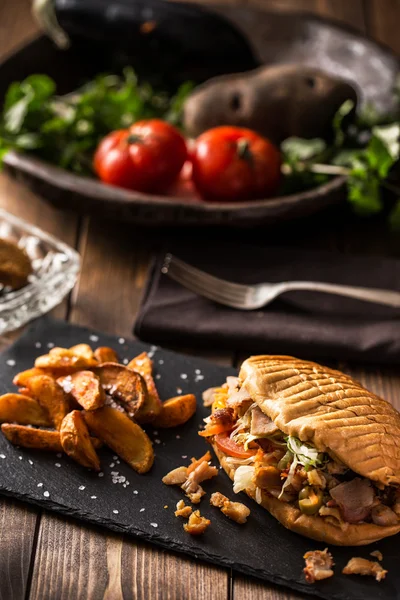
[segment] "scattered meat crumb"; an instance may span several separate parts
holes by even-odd
[[[250,513],[250,509],[243,504],[239,502],[235,502],[231,501],[225,496],[218,492],[216,492],[211,495],[210,502],[211,505],[220,508],[223,514],[237,523],[242,524],[247,523],[247,518]]]
[[[378,550],[376,550],[372,552],[371,551],[370,556],[376,557],[378,561],[382,561],[383,560],[383,556],[381,552]]]
[[[352,557],[344,568],[342,572],[343,574],[348,575],[356,574],[361,575],[373,576],[378,582],[384,579],[388,571],[383,569],[383,567],[377,562],[366,559],[359,557]]]
[[[188,475],[187,471],[187,467],[182,466],[173,470],[168,473],[162,478],[162,482],[167,485],[182,485],[187,479]]]
[[[174,513],[176,517],[181,517],[188,518],[192,513],[192,507],[185,505],[185,504],[184,500],[180,500],[177,504],[175,513]]]
[[[165,485],[180,485],[182,489],[193,504],[198,504],[205,492],[200,485],[201,482],[210,479],[218,474],[218,469],[214,466],[209,465],[212,455],[208,452],[199,459],[192,458],[189,467],[182,466],[175,469],[166,474],[162,480]]]
[[[200,535],[204,533],[211,523],[210,520],[200,515],[200,511],[198,510],[190,514],[188,522],[183,525],[184,530],[188,533],[192,535]]]
[[[307,582],[311,583],[331,577],[334,573],[332,567],[334,564],[332,556],[328,551],[328,547],[323,551],[309,551],[305,553],[304,557],[306,565],[303,571]]]

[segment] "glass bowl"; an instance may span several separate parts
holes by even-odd
[[[59,304],[74,286],[79,272],[81,263],[79,254],[73,249],[49,234],[0,208],[0,238],[9,239],[25,250],[31,260],[33,272],[29,277],[28,284],[19,290],[8,291],[4,287],[0,292],[0,334],[15,330],[35,318],[47,312]]]

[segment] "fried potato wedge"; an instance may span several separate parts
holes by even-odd
[[[152,374],[153,370],[153,362],[145,351],[144,352],[131,360],[127,366],[127,368],[139,373],[143,378],[146,384],[147,390],[147,397],[143,405],[139,409],[135,415],[135,420],[142,424],[153,422],[156,417],[161,413],[162,405]]]
[[[13,444],[21,447],[37,449],[55,452],[61,452],[62,448],[59,431],[52,431],[36,429],[22,425],[6,424],[7,423],[1,425],[1,429],[6,438]]]
[[[108,406],[92,411],[84,411],[83,416],[90,431],[99,438],[138,473],[146,473],[151,467],[154,461],[154,454],[151,442],[147,435],[139,425],[135,423],[127,416],[123,413]]]
[[[97,361],[93,357],[89,359],[81,355],[76,354],[70,349],[56,347],[51,349],[49,353],[38,357],[35,361],[35,367],[48,371],[56,375],[66,375],[79,370],[83,370],[92,368],[97,365]]]
[[[44,375],[40,375],[30,379],[28,386],[33,396],[49,416],[56,429],[60,429],[63,418],[70,412],[70,406],[68,398],[62,389],[51,376]]]
[[[115,350],[109,347],[97,347],[94,352],[94,356],[98,363],[100,364],[108,362],[119,363],[119,359],[118,355]]]
[[[115,363],[105,363],[95,368],[95,373],[99,376],[102,387],[107,392],[116,400],[122,404],[130,416],[135,416],[138,411],[146,401],[147,395],[147,391],[145,383],[141,375],[133,371],[122,365]]]
[[[20,387],[24,387],[24,388],[28,386],[29,380],[36,376],[46,374],[45,370],[38,368],[32,368],[21,372],[15,375],[13,379],[13,384]]]
[[[81,411],[74,410],[64,417],[61,425],[60,432],[61,445],[65,453],[82,466],[87,467],[96,471],[100,471],[100,462],[91,441],[86,423],[82,416]]]
[[[20,387],[22,388],[18,388],[18,394],[29,397],[31,397],[31,394],[29,388],[25,387]]]
[[[88,361],[93,361],[94,355],[92,348],[87,344],[83,343],[75,345],[69,348],[69,351],[73,353],[75,355],[84,359]]]
[[[0,396],[0,423],[10,423],[14,422],[23,425],[47,426],[50,427],[52,423],[47,414],[36,400],[30,397],[19,394],[11,393]]]
[[[152,422],[153,426],[163,428],[172,428],[183,424],[191,418],[196,411],[196,397],[192,394],[188,394],[186,395],[174,397],[166,401],[162,405],[162,409],[160,415]]]
[[[63,389],[65,393],[70,395],[80,406],[87,410],[94,410],[104,405],[106,397],[98,376],[91,371],[80,371],[57,379],[57,383]]]

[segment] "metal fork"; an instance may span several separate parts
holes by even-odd
[[[275,283],[264,283],[253,285],[243,285],[221,279],[202,271],[172,255],[167,253],[161,271],[188,289],[215,302],[228,306],[244,310],[253,310],[258,309],[268,304],[283,293],[302,290],[328,293],[398,308],[400,307],[400,293],[388,290],[357,287],[319,282],[294,281]]]

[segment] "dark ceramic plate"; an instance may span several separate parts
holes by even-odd
[[[278,221],[308,215],[344,199],[345,177],[336,177],[328,183],[306,192],[275,198],[235,204],[208,204],[194,200],[146,195],[103,185],[96,181],[71,174],[30,156],[10,153],[5,159],[7,170],[55,206],[104,217],[148,225],[216,225],[245,226],[274,223]],[[392,91],[399,68],[399,59],[387,49],[352,30],[304,13],[269,12],[246,7],[218,7],[215,9],[232,21],[245,33],[261,63],[297,63],[314,67],[352,81],[360,94],[360,103],[373,102],[382,113],[391,108],[393,97]],[[21,79],[32,73],[39,72],[47,73],[55,79],[60,93],[68,92],[80,84],[84,75],[82,61],[70,51],[60,51],[47,38],[41,37],[28,44],[8,58],[0,67],[0,99],[12,81]],[[98,71],[102,71],[102,65],[98,65]]]

